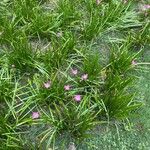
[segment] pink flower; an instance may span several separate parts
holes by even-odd
[[[134,60],[132,60],[132,64],[133,66],[137,65],[137,62]]]
[[[62,37],[62,32],[58,32],[57,35],[57,37]]]
[[[123,2],[125,5],[128,1],[129,0],[123,0]]]
[[[99,5],[101,2],[101,0],[96,0],[96,4]]]
[[[150,5],[142,5],[141,8],[142,11],[146,11],[150,9]]]
[[[71,87],[70,85],[65,85],[64,88],[65,91],[69,91]]]
[[[49,89],[51,85],[51,81],[47,81],[49,82],[44,83],[44,87],[48,89],[48,87]]]
[[[13,68],[15,68],[15,65],[13,64],[10,66]]]
[[[146,9],[150,9],[150,5],[144,5],[143,7]]]
[[[74,75],[77,75],[78,71],[77,69],[71,69],[71,73]]]
[[[32,112],[32,119],[38,119],[40,116],[39,112]]]
[[[81,80],[82,80],[86,81],[88,77],[88,74],[84,74],[81,76]]]
[[[81,95],[75,95],[74,98],[75,101],[80,102],[81,100]]]

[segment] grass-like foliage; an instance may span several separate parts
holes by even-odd
[[[93,130],[97,130],[97,126],[103,126],[114,125],[116,121],[123,126],[127,120],[129,124],[130,117],[137,113],[138,108],[142,106],[143,102],[137,96],[136,90],[137,72],[144,63],[138,62],[144,48],[149,43],[150,37],[149,18],[149,10],[150,6],[146,3],[144,4],[133,1],[128,1],[114,0],[110,1],[100,0],[59,0],[55,1],[43,0],[14,0],[10,1],[2,0],[0,3],[0,149],[4,150],[17,149],[48,149],[58,147],[57,145],[64,146],[73,141],[72,145],[83,142],[86,139],[90,138]],[[64,144],[65,139],[69,140]]]

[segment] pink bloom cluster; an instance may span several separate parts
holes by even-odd
[[[39,112],[32,112],[32,119],[38,119],[40,116]]]
[[[148,4],[143,6],[145,9],[150,9],[150,5]]]
[[[50,80],[48,81],[43,84],[46,89],[50,88],[51,84],[51,81]]]
[[[86,81],[88,78],[88,74],[84,74],[81,76],[81,80],[82,80]]]
[[[81,100],[81,95],[75,95],[74,98],[75,101],[80,102]]]
[[[44,88],[49,89],[51,86],[51,81],[50,80],[44,83],[43,84]],[[78,94],[76,95],[74,95],[74,99],[75,101],[80,102],[82,98],[82,96]],[[81,81],[86,81],[88,78],[88,74],[83,74],[81,77]],[[78,70],[76,69],[71,69],[71,74],[75,76],[76,75],[78,74]],[[64,90],[67,91],[71,90],[71,85],[67,84],[68,85],[64,85]],[[39,117],[39,113],[38,112],[34,112],[33,111],[32,118],[34,118],[34,119]]]
[[[84,74],[81,76],[81,80],[82,80],[86,81],[88,78],[88,74]],[[72,69],[71,71],[72,75],[77,75],[78,74],[78,70],[76,69]]]
[[[71,72],[73,75],[77,75],[78,74],[78,70],[76,69],[72,69]]]
[[[64,88],[65,91],[69,91],[71,88],[71,86],[69,85],[65,85]]]
[[[141,7],[141,11],[145,11],[144,12],[149,10],[150,9],[150,5],[148,4],[143,5]]]
[[[133,59],[131,63],[133,66],[137,65],[137,62],[134,60]]]
[[[77,102],[80,102],[82,98],[82,96],[78,94],[74,96],[74,100]],[[88,74],[83,74],[81,77],[81,81],[86,81],[88,78]],[[72,69],[71,71],[72,75],[77,75],[78,74],[78,70],[76,69]],[[65,85],[64,89],[66,90],[70,90],[71,85],[70,87],[70,85]],[[97,1],[97,4],[101,3],[99,2],[101,1]]]

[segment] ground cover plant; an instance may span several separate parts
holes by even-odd
[[[33,150],[68,149],[70,150],[79,149],[136,149],[146,150],[150,148],[150,144],[148,139],[150,130],[149,121],[149,65],[150,21],[150,1],[122,0],[51,0],[2,0],[0,3],[0,144],[0,149],[5,150],[16,150],[29,149]]]

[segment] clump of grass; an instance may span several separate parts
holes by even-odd
[[[88,97],[84,97],[81,103],[78,104],[77,102],[71,101],[66,104],[61,103],[61,106],[55,105],[54,110],[50,109],[49,108],[49,112],[42,110],[43,114],[43,121],[44,121],[51,126],[50,128],[42,132],[40,136],[44,135],[41,141],[42,142],[44,142],[47,138],[47,142],[46,146],[48,148],[52,143],[50,142],[55,142],[55,137],[59,135],[60,134],[62,134],[67,131],[73,139],[74,138],[80,141],[81,139],[89,136],[87,132],[87,130],[91,129],[92,127],[96,125],[95,119],[94,108],[96,106],[88,106],[89,100],[89,98]]]
[[[27,72],[31,73],[34,72],[34,59],[36,59],[36,52],[33,51],[30,44],[29,44],[27,39],[24,35],[24,37],[18,37],[18,39],[11,42],[11,45],[8,49],[7,47],[6,53],[8,61],[9,66],[11,67],[13,64],[13,67],[17,69],[21,72],[23,72],[21,73]]]
[[[4,68],[1,68],[0,71],[0,98],[1,96],[0,101],[1,103],[5,103],[6,99],[8,101],[10,101],[12,96],[13,84],[14,84],[13,81],[13,77],[8,69]]]
[[[60,15],[60,17],[61,27],[66,29],[66,26],[69,28],[73,27],[75,25],[79,22],[80,16],[80,14],[78,12],[76,5],[77,5],[76,2],[75,2],[68,0],[61,0],[63,1],[58,1],[58,6],[57,10]]]
[[[143,46],[148,43],[149,37],[147,33],[149,32],[149,24],[142,21],[138,14],[132,6],[132,2],[124,3],[120,1],[101,1],[99,5],[95,0],[83,1],[80,0],[76,1],[65,0],[56,2],[56,8],[46,10],[43,8],[49,1],[17,0],[9,1],[2,5],[0,4],[2,15],[0,13],[0,47],[3,51],[0,54],[0,121],[0,141],[4,147],[22,149],[26,146],[30,149],[48,149],[53,146],[59,137],[63,137],[66,132],[69,135],[71,142],[80,142],[87,138],[91,135],[90,130],[104,122],[108,124],[118,120],[120,124],[141,106],[141,102],[136,100],[134,90],[134,78],[132,75],[139,64],[135,59],[139,53],[135,54],[131,50],[133,45],[138,43]],[[122,39],[111,40],[107,38],[103,40],[105,33],[112,33],[120,32]],[[37,135],[33,133],[33,143],[26,137],[31,128],[37,128],[42,125]],[[48,48],[42,47],[38,48],[31,44],[33,39],[42,41],[44,39]],[[105,46],[98,49],[99,44],[98,40]],[[133,35],[130,34],[136,31],[140,28],[142,32],[139,31]],[[130,35],[130,37],[126,41],[126,35]],[[102,58],[104,52],[106,59]],[[28,74],[32,75],[29,79]],[[9,9],[11,13],[6,10]]]
[[[43,62],[44,68],[45,68],[51,72],[53,70],[58,69],[65,64],[67,58],[68,60],[69,56],[70,55],[75,53],[75,49],[76,39],[72,33],[70,32],[65,32],[67,33],[62,33],[62,36],[56,38],[56,35],[53,39],[52,37],[52,41],[50,45],[52,45],[44,52],[45,51],[41,51],[41,54],[39,58],[39,61]]]
[[[50,13],[39,12],[34,14],[34,18],[33,19],[32,18],[30,22],[31,24],[26,28],[28,28],[27,31],[30,35],[38,37],[39,35],[42,38],[52,39],[52,37],[54,37],[56,33],[54,33],[59,31],[57,31],[60,25],[59,16],[56,14],[48,14]]]
[[[100,63],[101,62],[99,56],[100,54],[98,52],[94,52],[94,53],[90,51],[88,55],[87,55],[83,61],[83,72],[86,72],[89,76],[91,80],[97,79],[95,78],[101,75],[100,74],[102,67]]]
[[[20,33],[20,29],[17,29],[17,24],[18,24],[14,19],[14,18],[9,19],[9,17],[7,16],[3,16],[0,18],[1,22],[0,26],[1,34],[0,42],[1,44],[10,45],[11,41],[12,41],[16,40],[18,36],[19,36],[21,32]]]
[[[142,104],[139,102],[134,100],[134,95],[130,90],[132,91],[133,79],[134,79],[131,74],[129,74],[134,68],[136,64],[133,63],[134,61],[135,56],[130,53],[128,49],[130,47],[126,45],[122,45],[118,50],[116,46],[115,48],[111,50],[111,54],[109,60],[109,65],[106,67],[105,72],[105,77],[104,92],[102,98],[107,110],[107,112],[109,115],[109,116],[123,118],[128,116],[132,110],[134,110],[140,106]]]
[[[28,0],[14,0],[9,4],[10,10],[11,10],[13,15],[16,16],[15,19],[18,23],[19,21],[20,26],[21,24],[22,26],[27,24],[31,22],[31,21],[35,16],[33,15],[38,13],[39,3],[38,1]]]
[[[7,68],[3,68],[1,69],[0,70],[0,105],[0,136],[1,148],[6,149],[8,148],[8,146],[16,147],[17,149],[19,141],[18,141],[19,136],[15,133],[15,124],[17,120],[15,118],[12,113],[13,106],[12,108],[13,100],[15,84],[13,81],[14,80],[13,76],[13,72],[12,71],[10,72]]]
[[[122,12],[124,8],[119,6],[121,6],[121,4],[114,4],[113,2],[108,4],[102,3],[102,4],[95,7],[95,4],[91,1],[90,1],[86,4],[88,12],[88,21],[90,22],[85,22],[83,25],[83,37],[84,35],[85,39],[90,40],[99,34],[102,29],[106,29],[110,27],[109,25],[111,24],[111,25],[115,23],[118,20],[120,13],[118,13],[120,10]],[[112,10],[116,10],[114,11],[112,13]],[[116,12],[117,12],[117,14],[115,14]]]

